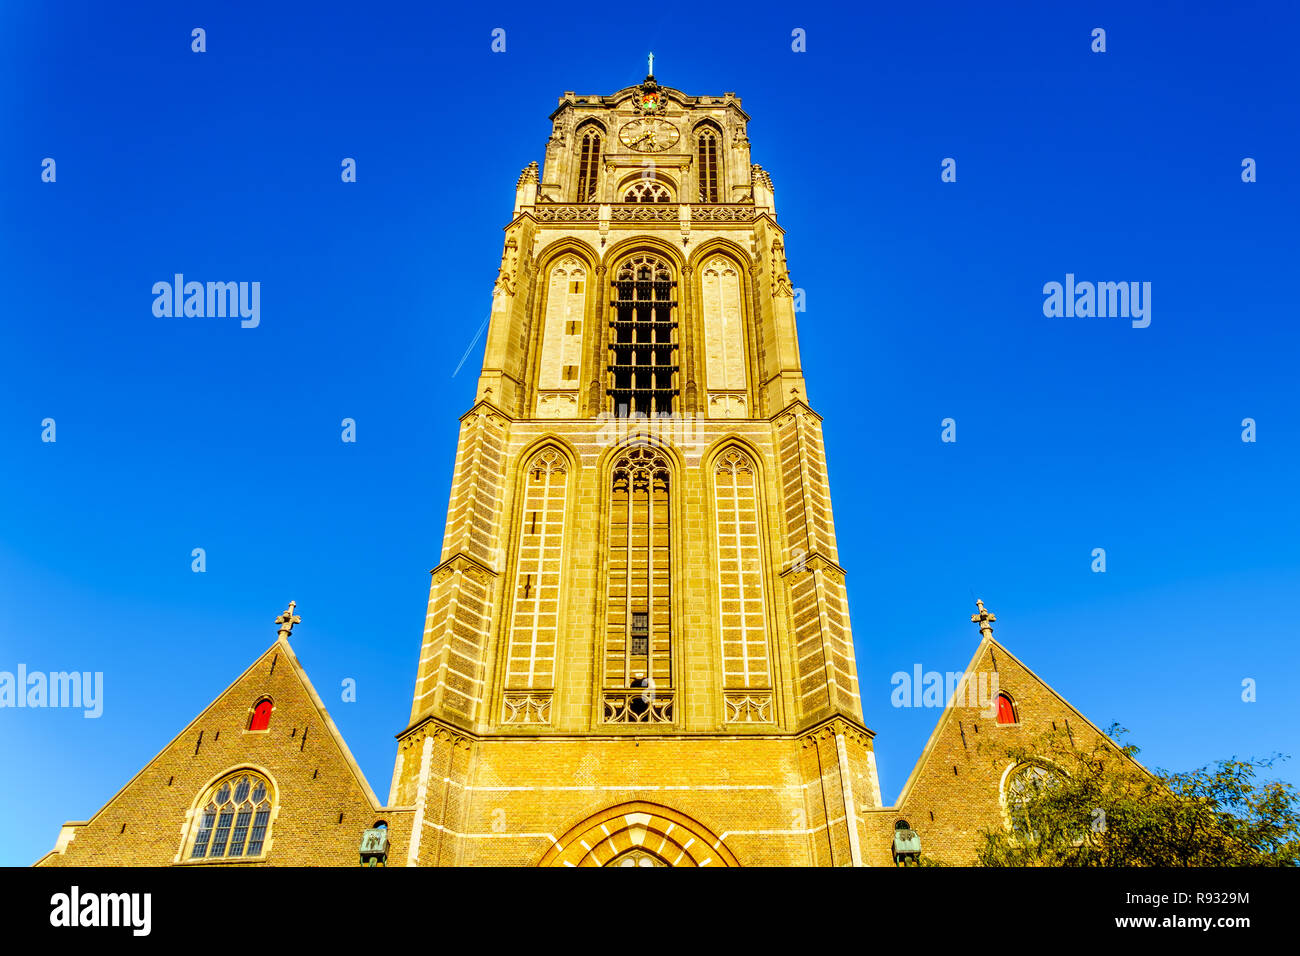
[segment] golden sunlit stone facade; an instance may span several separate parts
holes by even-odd
[[[796,339],[796,309],[770,177],[750,159],[746,114],[735,95],[689,96],[648,79],[610,96],[563,95],[543,161],[522,171],[508,227],[475,405],[463,416],[441,560],[434,570],[409,728],[401,736],[389,804],[416,807],[407,861],[424,864],[846,864],[863,862],[864,812],[881,806],[870,732],[863,724],[844,581],[837,553],[820,419],[808,405]]]
[[[895,832],[916,830],[927,856],[945,863],[973,863],[982,830],[1009,827],[1019,766],[997,756],[999,745],[1028,744],[1050,728],[1092,744],[1102,733],[992,637],[993,614],[978,604],[979,647],[894,806],[884,806],[858,687],[843,568],[839,565],[820,418],[807,404],[794,322],[802,294],[790,281],[770,176],[750,160],[746,115],[735,95],[691,97],[648,80],[607,97],[563,95],[541,167],[530,163],[517,183],[474,404],[461,420],[443,548],[432,581],[409,724],[400,734],[388,803],[380,805],[290,646],[296,606],[277,617],[278,640],[87,821],[68,821],[39,865],[354,866],[377,859],[361,850],[386,831],[386,865],[741,865],[894,865]],[[993,709],[966,691],[995,675],[1005,701]]]

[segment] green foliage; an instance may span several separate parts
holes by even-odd
[[[1294,866],[1300,864],[1300,799],[1294,786],[1279,781],[1257,782],[1256,775],[1282,758],[1230,759],[1186,773],[1149,772],[1135,762],[1136,746],[1118,743],[1128,731],[1114,724],[1106,730],[1110,738],[1090,748],[1080,747],[1065,731],[1051,731],[1026,746],[986,746],[995,765],[1004,767],[1009,759],[1020,765],[1009,780],[1007,805],[1012,829],[982,830],[976,862],[984,866],[1159,866],[1182,867],[1231,866]]]

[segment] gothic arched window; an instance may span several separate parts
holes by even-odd
[[[609,525],[609,564],[605,681],[609,688],[651,687],[668,688],[671,684],[671,547],[670,468],[663,454],[649,445],[639,445],[627,450],[616,459],[612,468]]]
[[[548,447],[532,457],[526,468],[522,484],[523,508],[518,536],[516,579],[507,652],[506,687],[513,689],[551,688],[555,686],[564,546],[564,523],[569,466],[566,458],[554,447]],[[506,706],[506,718],[540,719],[541,714]]]
[[[1018,722],[1015,706],[1010,698],[1006,693],[998,694],[997,705],[996,723],[1001,725],[1006,724],[1014,724]]]
[[[270,818],[274,796],[272,787],[264,777],[252,770],[239,770],[222,779],[208,791],[195,814],[188,860],[220,860],[256,858],[263,856],[270,836]]]
[[[642,180],[633,184],[626,192],[624,196],[624,202],[631,203],[667,203],[673,201],[673,194],[669,187],[662,183],[655,180]]]
[[[741,291],[740,270],[732,260],[716,255],[701,268],[701,307],[703,315],[705,352],[705,380],[710,391],[744,391],[746,384],[745,368],[746,364]],[[727,399],[719,417],[746,417],[743,394],[735,397],[715,396],[711,400]],[[715,416],[712,404],[709,411]]]
[[[576,201],[580,203],[596,202],[598,177],[601,160],[601,135],[595,127],[588,127],[582,134],[579,150],[578,181]]]
[[[254,707],[248,728],[250,731],[268,730],[273,708],[273,703],[270,698],[263,698]]]
[[[1007,776],[1003,795],[1008,824],[1015,835],[1023,839],[1036,839],[1038,835],[1034,825],[1035,803],[1047,791],[1060,783],[1055,773],[1042,766],[1027,764],[1015,769]]]
[[[762,540],[756,468],[750,457],[738,448],[731,448],[719,457],[714,468],[714,484],[719,607],[719,632],[722,643],[723,680],[725,688],[769,688],[773,686],[768,653]],[[750,716],[747,704],[733,715],[738,718]]]
[[[697,134],[697,163],[698,201],[702,203],[716,203],[720,201],[721,190],[720,185],[719,139],[716,131],[708,126],[703,126]]]
[[[673,273],[667,263],[653,255],[642,254],[625,261],[615,272],[610,371],[612,383],[607,393],[613,398],[613,410],[617,416],[672,414],[676,385],[675,299]]]
[[[551,269],[547,287],[545,312],[542,329],[541,354],[538,370],[538,388],[542,390],[576,390],[579,385],[588,270],[576,256],[566,255]],[[573,417],[577,410],[565,404],[558,408],[555,415],[547,413],[547,417]],[[546,398],[539,398],[539,403],[545,405]]]

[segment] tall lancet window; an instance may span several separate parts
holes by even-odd
[[[749,456],[734,447],[719,458],[714,469],[714,487],[718,562],[719,628],[721,638],[724,682],[726,688],[770,688],[772,684],[768,653],[761,528],[755,467]],[[761,707],[766,701],[746,702]]]
[[[670,468],[663,454],[644,444],[628,450],[617,458],[613,466],[610,505],[605,686],[609,688],[652,687],[665,690],[671,683],[671,587]]]
[[[706,378],[709,389],[743,390],[746,384],[745,374],[744,331],[741,319],[740,284],[738,270],[732,261],[720,256],[714,258],[707,263],[701,274],[705,335],[706,365]]]
[[[528,465],[523,481],[523,509],[518,541],[517,565],[506,679],[507,688],[554,688],[564,541],[564,519],[568,471],[567,460],[555,448],[547,448],[534,456]]]
[[[609,368],[611,383],[607,393],[612,398],[613,412],[619,416],[672,414],[677,393],[676,328],[673,272],[665,262],[653,255],[639,255],[623,263],[615,273],[610,345],[611,361]]]
[[[596,202],[598,176],[601,160],[601,137],[599,131],[589,126],[583,133],[580,141],[579,152],[577,202],[583,203]]]
[[[587,274],[583,263],[574,256],[564,256],[551,270],[548,283],[545,316],[543,325],[542,350],[538,370],[538,388],[542,390],[573,390],[578,388],[581,370],[581,348]]]
[[[698,201],[702,203],[716,203],[720,201],[720,181],[718,135],[712,128],[706,126],[701,128],[697,135],[697,159]]]

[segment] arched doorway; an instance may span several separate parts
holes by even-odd
[[[740,866],[739,862],[718,836],[697,821],[671,808],[642,801],[633,801],[600,811],[573,827],[542,856],[539,866]]]

